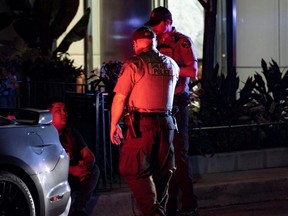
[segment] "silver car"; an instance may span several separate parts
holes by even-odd
[[[51,113],[47,110],[25,109],[14,109],[0,108],[0,215],[9,216],[63,216],[68,215],[71,202],[70,192],[70,187],[68,183],[68,175],[69,159],[59,140],[59,136],[57,131],[51,123],[52,117]]]

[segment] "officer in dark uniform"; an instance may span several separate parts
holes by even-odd
[[[168,183],[174,168],[173,143],[174,130],[177,128],[171,114],[174,92],[179,73],[179,68],[173,59],[160,53],[156,49],[156,35],[149,27],[141,27],[134,32],[133,37],[133,43],[135,56],[125,61],[122,68],[115,88],[114,89],[115,94],[112,105],[111,110],[110,138],[113,144],[119,145],[122,138],[123,140],[119,163],[119,170],[121,175],[125,178],[142,213],[146,216],[156,216],[165,215],[165,198],[167,194]],[[118,123],[124,111],[124,108],[127,108],[124,119],[128,129],[124,138],[120,127]]]
[[[175,90],[174,105],[178,107],[178,111],[175,116],[177,121],[179,133],[175,134],[174,141],[175,160],[176,164],[176,170],[170,182],[169,189],[169,199],[167,205],[167,216],[185,215],[190,216],[194,216],[198,215],[197,210],[197,198],[194,194],[193,185],[192,173],[189,173],[188,153],[189,147],[188,124],[189,117],[188,113],[189,93],[189,83],[191,78],[194,79],[197,77],[197,60],[194,47],[191,38],[177,31],[175,27],[172,26],[172,14],[166,7],[159,7],[154,9],[151,13],[149,21],[145,25],[150,26],[156,34],[158,44],[157,48],[161,53],[171,57],[175,60],[180,68],[180,74]],[[181,193],[181,198],[177,199]]]

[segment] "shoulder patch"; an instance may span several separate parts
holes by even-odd
[[[182,47],[185,48],[191,48],[191,42],[188,40],[184,40],[181,44]]]

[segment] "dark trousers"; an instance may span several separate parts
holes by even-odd
[[[73,206],[75,210],[82,210],[86,208],[87,203],[90,199],[97,184],[99,177],[100,173],[99,166],[95,165],[90,174],[85,177],[81,182],[79,178],[72,175],[68,175],[68,181],[71,188],[72,196],[75,192],[75,200],[72,205]]]
[[[192,173],[191,174],[189,170],[188,156],[189,144],[188,126],[189,122],[188,113],[188,106],[180,106],[178,111],[175,116],[177,121],[178,129],[179,133],[175,133],[173,144],[174,146],[174,151],[176,167],[176,170],[170,182],[169,189],[169,197],[167,205],[167,216],[176,216],[179,209],[184,212],[189,212],[197,208],[197,197],[194,195]],[[177,205],[180,203],[180,206]]]
[[[171,176],[171,172],[174,168],[173,143],[172,144],[175,129],[175,125],[171,116],[140,116],[139,123],[140,133],[140,137],[136,138],[132,138],[130,135],[129,128],[125,136],[125,140],[121,149],[119,164],[119,169],[120,173],[125,179],[143,215],[148,216],[154,215],[156,211],[164,210],[165,204],[162,202],[167,194],[168,184]]]

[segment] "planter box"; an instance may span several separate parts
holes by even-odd
[[[257,150],[246,151],[242,151],[226,153],[217,153],[212,157],[208,157],[197,155],[189,157],[191,167],[193,175],[200,175],[208,173],[213,173],[226,172],[246,170],[261,169],[266,168],[281,167],[288,166],[288,148],[283,147],[281,148],[277,148]]]

